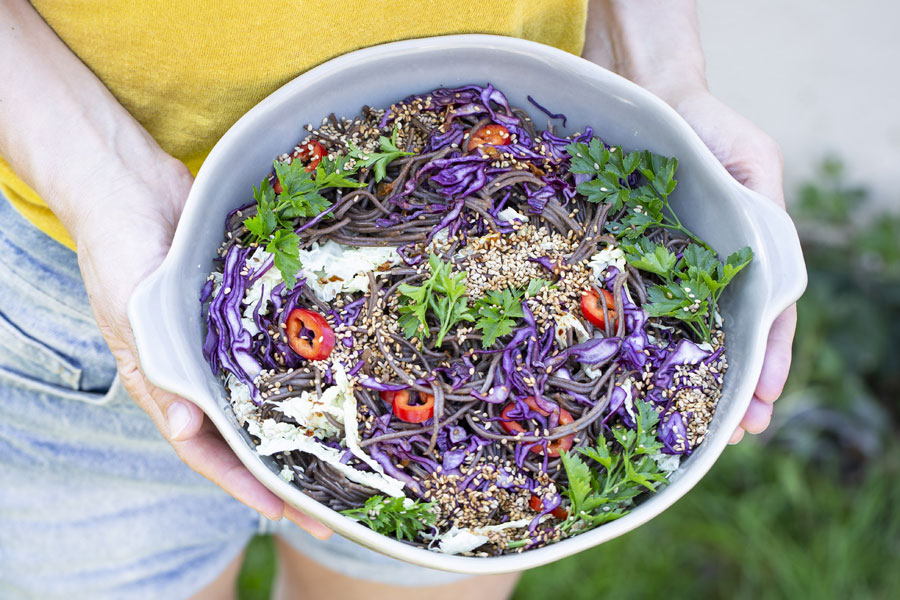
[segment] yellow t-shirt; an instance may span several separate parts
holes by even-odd
[[[74,53],[93,71],[127,110],[147,129],[165,151],[182,160],[194,174],[214,144],[239,117],[287,81],[331,58],[359,48],[397,40],[456,33],[487,33],[527,38],[580,55],[583,44],[588,0],[471,0],[402,2],[395,0],[304,1],[300,0],[247,1],[155,0],[32,0],[32,4]],[[74,250],[74,242],[40,197],[18,177],[0,156],[0,188],[16,208],[45,233]]]

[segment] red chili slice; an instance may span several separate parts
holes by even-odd
[[[606,309],[605,314],[599,296],[594,289],[584,291],[581,298],[581,310],[584,317],[590,322],[598,328],[605,329],[607,318],[612,324],[612,329],[615,330],[618,324],[614,304],[614,297],[608,290],[601,290],[606,303]]]
[[[531,509],[539,513],[543,511],[543,502],[538,496],[532,495],[529,502]],[[557,507],[550,512],[551,515],[561,520],[564,520],[568,518],[568,511],[561,507]]]
[[[307,164],[305,170],[309,172],[313,171],[318,165],[323,157],[327,155],[327,150],[318,142],[313,140],[304,144],[291,154],[293,161],[298,159]],[[283,190],[280,182],[276,177],[272,186],[275,194],[281,194]]]
[[[387,401],[387,394],[393,394],[391,399],[394,415],[401,420],[410,423],[421,423],[433,417],[434,413],[434,395],[425,393],[418,393],[419,400],[424,403],[415,405],[411,404],[411,395],[409,390],[402,390],[394,392],[382,392],[381,397]]]
[[[291,154],[293,159],[299,159],[304,162],[309,162],[306,166],[306,171],[311,172],[317,167],[321,160],[327,153],[325,149],[319,142],[313,140],[301,146]]]
[[[526,434],[528,433],[520,423],[509,416],[509,413],[515,409],[517,403],[513,402],[506,405],[501,412],[501,417],[505,419],[500,421],[501,426],[509,433],[514,435],[520,433]],[[547,445],[547,454],[551,457],[555,457],[559,456],[561,451],[568,451],[572,446],[574,439],[574,433],[550,442]],[[528,406],[528,407],[537,412],[542,416],[547,417],[550,413],[541,408],[533,397],[528,397],[523,400]],[[570,413],[564,409],[560,408],[559,425],[566,425],[575,421]],[[543,453],[543,445],[533,445],[530,449],[531,452],[538,453]]]
[[[322,315],[313,311],[302,309],[293,309],[288,316],[286,323],[286,331],[290,347],[302,357],[312,361],[323,360],[329,356],[335,345],[335,336],[331,327]],[[309,331],[305,334],[304,329]]]
[[[492,123],[485,125],[470,133],[466,150],[471,151],[486,144],[494,146],[510,145],[510,135],[508,129],[504,126]]]

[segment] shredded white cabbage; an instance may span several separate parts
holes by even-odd
[[[278,405],[278,409],[286,416],[297,421],[305,429],[321,439],[326,439],[339,434],[340,430],[325,417],[326,413],[334,417],[336,421],[343,422],[344,414],[341,404],[340,390],[334,385],[323,390],[321,396],[304,390],[301,395],[287,398]]]
[[[461,529],[455,526],[443,533],[433,538],[432,545],[437,541],[437,548],[440,552],[448,554],[457,554],[471,551],[490,541],[487,533],[501,531],[507,529],[528,527],[532,519],[527,518],[496,525]],[[541,521],[549,517],[545,515]]]
[[[253,319],[253,314],[258,303],[263,302],[260,308],[260,314],[267,314],[271,293],[275,286],[283,281],[280,272],[272,265],[246,290],[243,302],[245,306],[242,315],[243,327],[248,330],[251,335],[255,336],[260,331]],[[245,267],[251,272],[261,267],[272,255],[259,246],[245,262]]]
[[[292,482],[295,476],[292,470],[285,464],[279,474],[279,476],[283,479],[288,482]]]
[[[308,249],[301,249],[299,254],[303,266],[301,273],[306,279],[306,284],[321,301],[330,301],[340,292],[361,292],[368,289],[368,280],[366,273],[372,271],[378,273],[380,268],[399,264],[402,260],[395,246],[377,247],[355,247],[345,246],[330,240],[322,244],[315,243]]]
[[[510,224],[517,220],[523,223],[527,223],[529,221],[528,217],[517,211],[511,207],[506,207],[497,214],[497,218]]]
[[[351,480],[373,488],[393,497],[403,497],[403,483],[381,472],[375,473],[363,472],[340,462],[342,451],[322,445],[299,428],[287,423],[277,423],[272,419],[267,419],[260,423],[250,421],[249,432],[253,435],[259,437],[261,442],[257,449],[260,454],[268,456],[282,452],[299,451],[311,454],[328,463]]]
[[[239,424],[243,425],[247,422],[248,418],[256,414],[257,410],[257,406],[252,402],[251,397],[250,388],[238,380],[233,374],[229,373],[225,381],[225,385],[229,392],[229,395],[234,412]]]
[[[590,339],[590,335],[579,319],[570,313],[567,313],[556,319],[555,338],[558,346],[563,349],[567,347],[566,338],[566,333],[571,329],[574,333],[579,344]]]
[[[289,423],[278,423],[273,419],[267,419],[261,422],[249,420],[248,431],[262,440],[256,450],[263,455],[269,455],[296,450],[309,453],[329,463],[351,480],[374,488],[390,496],[399,497],[403,496],[404,483],[385,474],[382,467],[362,450],[359,443],[356,399],[350,382],[342,366],[338,363],[334,368],[334,385],[324,389],[320,397],[305,392],[299,396],[288,398],[279,404],[279,410],[298,422],[300,426]],[[344,443],[353,455],[373,469],[374,473],[363,472],[340,462],[343,451],[323,445],[313,438],[327,439],[341,432],[323,416],[326,412],[344,424]]]
[[[588,265],[592,270],[593,275],[596,280],[602,281],[604,271],[610,266],[614,266],[620,271],[624,271],[626,262],[624,253],[620,248],[609,245],[589,259]]]

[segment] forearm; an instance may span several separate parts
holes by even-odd
[[[605,66],[639,84],[672,103],[685,94],[706,89],[705,63],[698,29],[695,0],[590,0],[585,45],[583,56],[589,60]]]
[[[27,2],[20,0],[1,0],[0,8],[0,79],[4,84],[0,89],[0,152],[19,175],[41,195],[78,243],[80,223],[105,201],[114,199],[116,190],[128,179],[141,178],[157,186],[179,168],[178,164],[161,149],[147,132],[120,104],[104,85],[63,43]]]

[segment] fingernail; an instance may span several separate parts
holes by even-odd
[[[177,439],[182,431],[189,425],[191,417],[189,409],[182,402],[174,402],[167,407],[166,416],[170,439]]]

